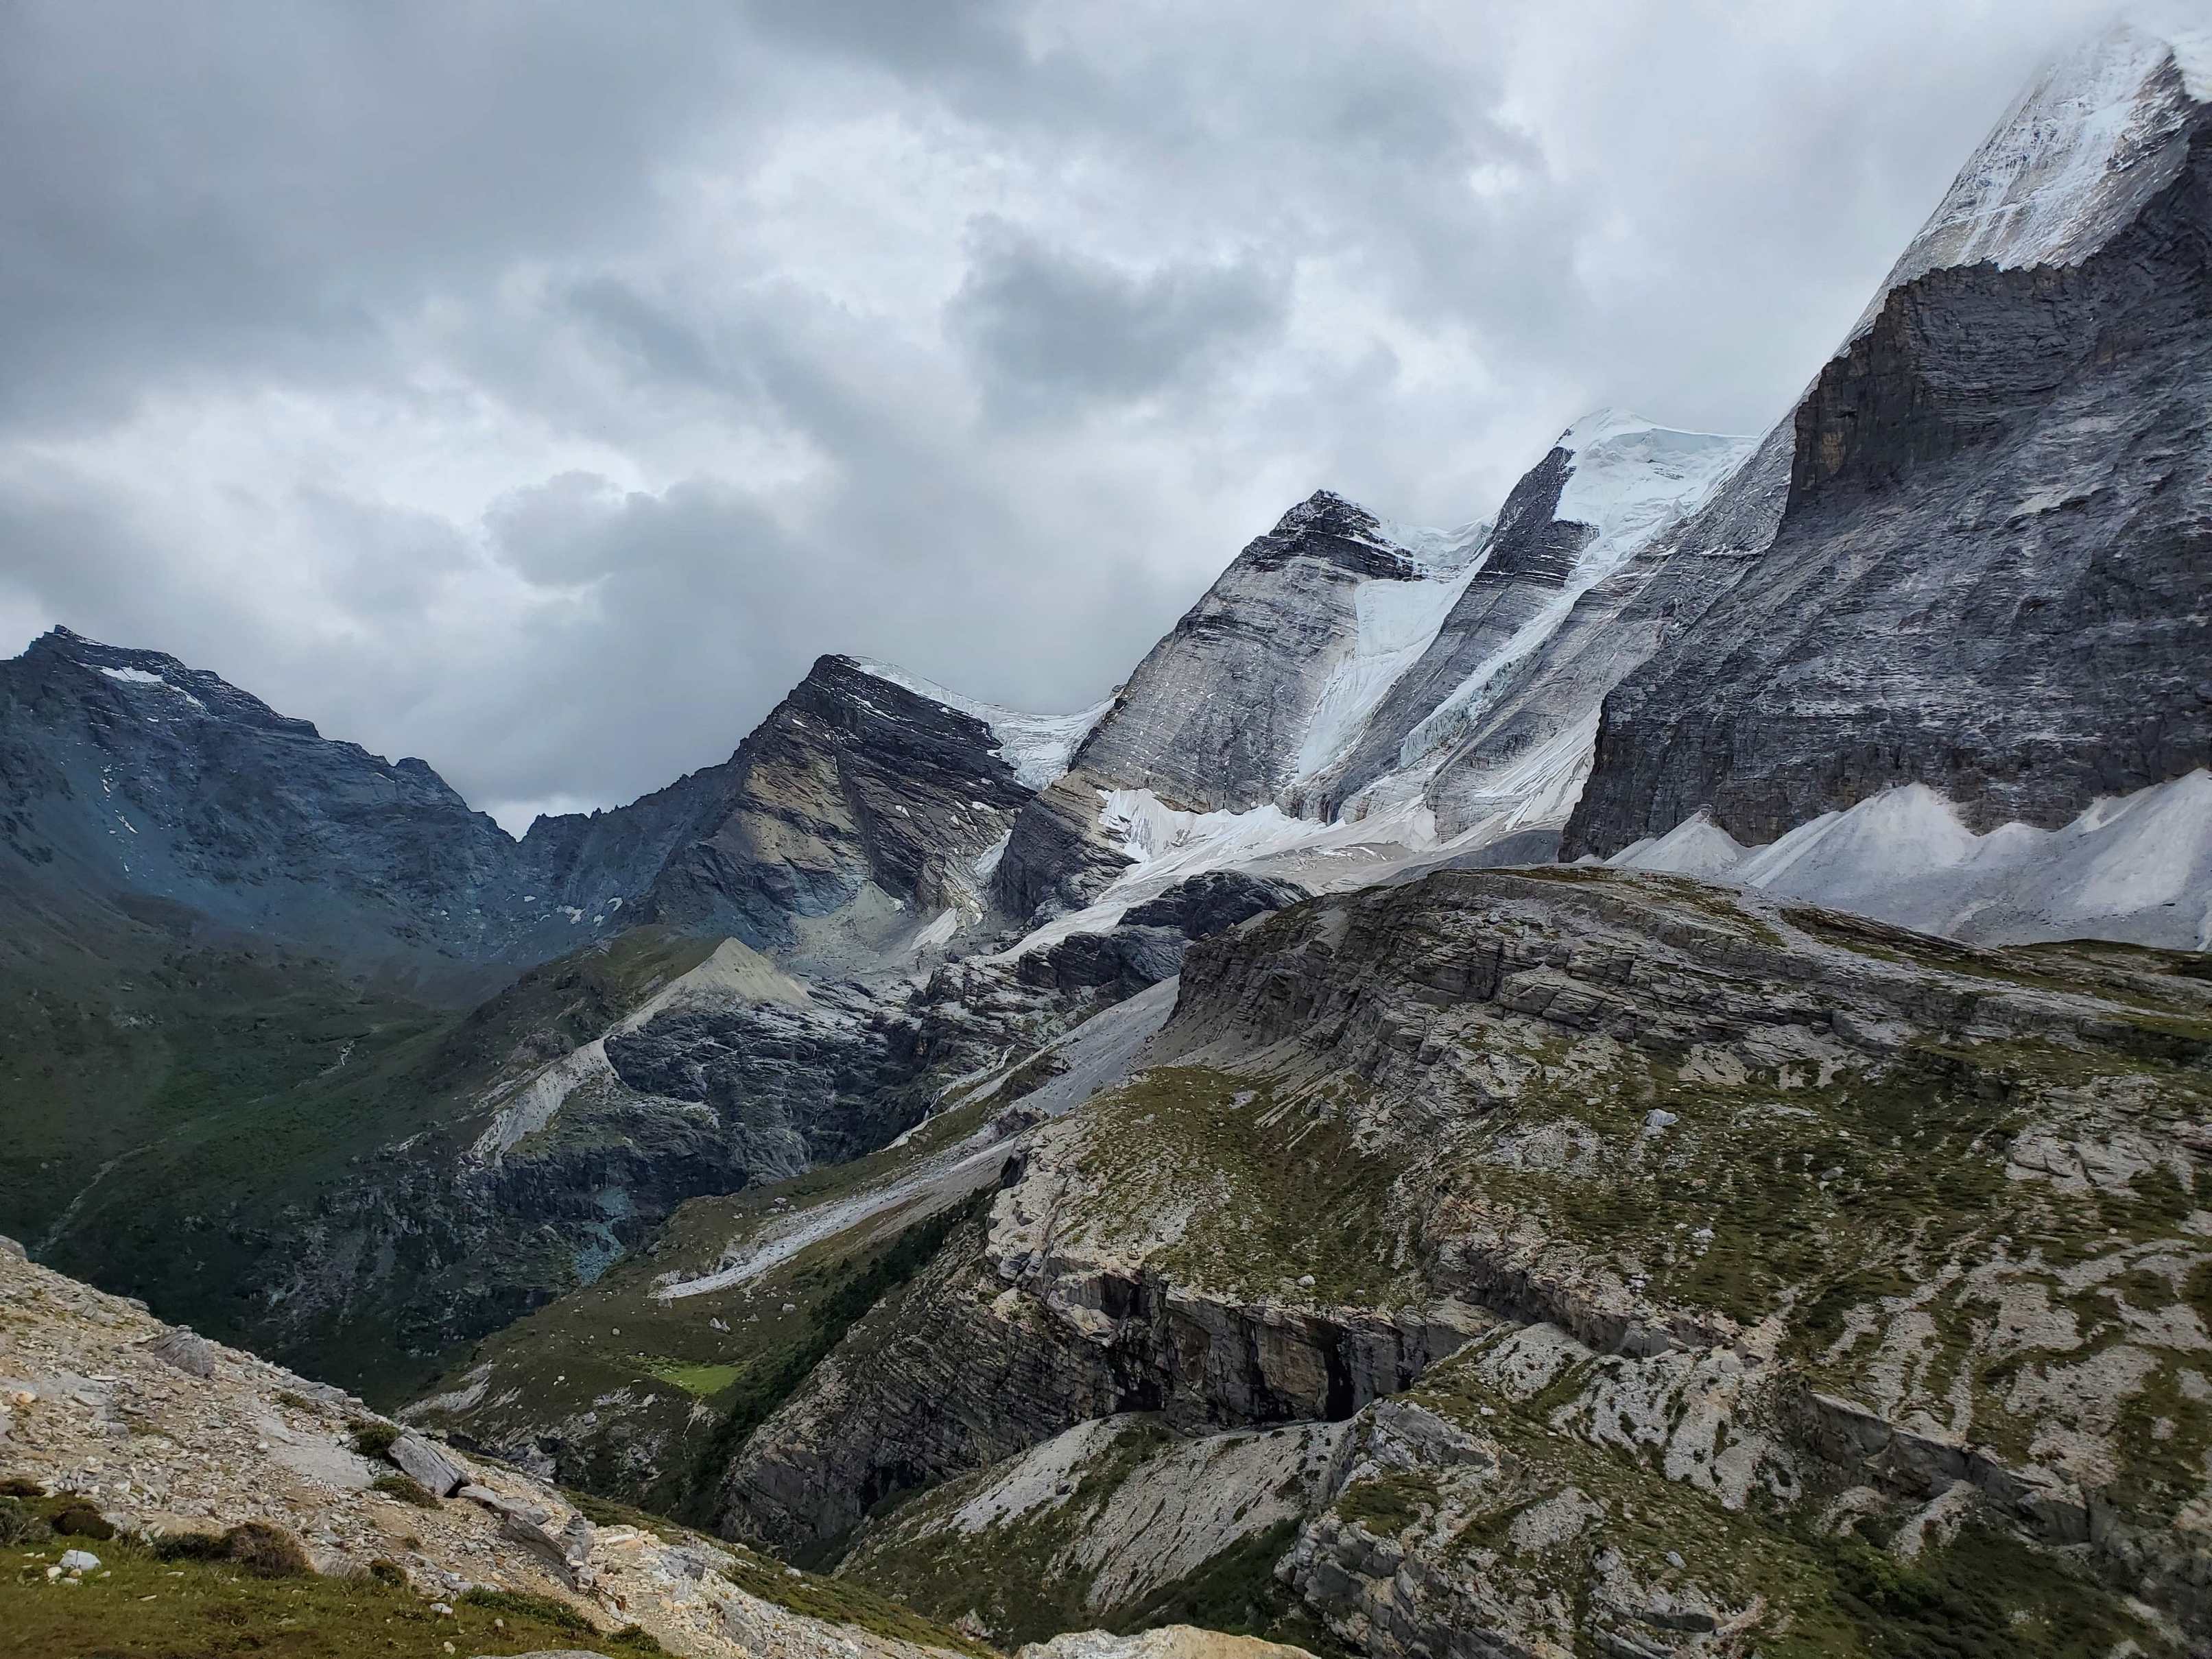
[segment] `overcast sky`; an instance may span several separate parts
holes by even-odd
[[[1321,485],[1403,520],[1453,525],[1486,515],[1561,427],[1599,404],[1701,430],[1763,430],[1814,374],[1954,173],[2041,58],[2108,21],[2109,6],[2057,0],[1846,0],[1842,3],[949,3],[943,0],[387,5],[10,0],[0,17],[0,655],[57,621],[112,642],[163,648],[384,754],[418,754],[515,829],[538,807],[615,803],[720,758],[822,651],[883,656],[983,697],[1059,710],[1102,696],[1248,539]]]

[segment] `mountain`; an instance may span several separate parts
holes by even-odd
[[[597,927],[617,908],[635,917],[737,938],[757,948],[838,960],[890,945],[946,911],[964,925],[981,915],[982,861],[1038,787],[1057,775],[1092,715],[1039,718],[974,703],[884,665],[826,655],[723,764],[693,774],[663,791],[611,811],[538,820],[521,841],[518,859],[549,891],[541,901],[591,915]]]
[[[1006,1641],[1186,1607],[1231,1607],[1241,1628],[1363,1654],[2200,1650],[2207,1635],[2201,1215],[2212,1058],[2212,816],[2188,712],[2204,604],[2201,488],[2202,104],[2172,51],[2123,33],[2058,69],[2004,119],[1856,331],[1790,416],[1754,444],[1602,413],[1574,423],[1471,538],[1410,533],[1328,494],[1295,507],[1160,641],[1057,779],[1018,813],[991,890],[1012,927],[962,966],[1049,983],[1060,963],[1121,958],[1157,890],[1211,872],[1294,879],[1316,892],[1189,945],[1176,978],[1098,1010],[965,1081],[923,1127],[854,1165],[691,1205],[649,1249],[482,1346],[414,1414],[544,1468],[692,1512]],[[1999,763],[2040,720],[2065,763]]]
[[[1940,792],[1976,832],[2013,823],[2055,830],[2101,799],[2160,785],[2212,762],[2212,635],[2203,576],[2212,551],[2212,88],[2188,51],[2124,27],[2045,74],[1966,167],[1854,333],[1793,411],[1787,503],[1770,544],[1607,700],[1593,775],[1575,811],[1566,850],[1606,854],[1668,830],[1701,809],[1739,842],[1766,843],[1808,821],[1908,783]]]
[[[1577,732],[1592,714],[1555,672],[1565,630],[1584,600],[1614,584],[1591,608],[1609,611],[1656,574],[1657,562],[1639,570],[1637,558],[1739,467],[1753,447],[1748,440],[1669,430],[1633,416],[1601,410],[1571,426],[1508,495],[1467,584],[1417,659],[1397,678],[1357,737],[1310,787],[1323,811],[1340,811],[1370,790],[1383,799],[1417,785],[1449,837],[1481,818],[1483,800],[1517,792],[1499,773],[1569,741],[1562,759],[1572,773]],[[1512,718],[1500,718],[1508,687],[1539,687],[1538,701],[1519,702]],[[1606,628],[1617,653],[1623,629]]]
[[[1030,717],[957,698],[884,665],[825,656],[728,760],[616,811],[540,820],[519,843],[414,759],[390,764],[167,655],[110,647],[58,629],[0,669],[0,767],[9,781],[0,868],[0,1076],[12,1132],[0,1154],[0,1214],[54,1264],[158,1299],[170,1311],[364,1387],[410,1389],[450,1351],[600,1272],[686,1200],[866,1153],[914,1124],[944,1080],[1082,1011],[1105,969],[1067,969],[1042,989],[999,974],[975,1009],[920,974],[956,931],[979,921],[990,861],[1024,802],[1059,769],[1093,716]]]
[[[2212,1109],[2212,987],[2203,958],[2091,944],[1989,951],[1657,873],[1541,867],[1454,872],[1310,901],[1194,945],[1171,999],[1148,993],[981,1079],[926,1131],[848,1170],[693,1206],[653,1249],[495,1340],[410,1414],[544,1469],[657,1503],[708,1487],[722,1532],[839,1563],[838,1575],[1013,1643],[1057,1629],[1230,1606],[1243,1628],[1370,1654],[1568,1650],[1625,1631],[1654,1653],[1723,1651],[1700,1638],[1756,1632],[1761,1651],[1886,1652],[1968,1631],[1998,1652],[2183,1651],[2203,1632],[2198,1501],[2212,1420],[2199,1390],[2206,1111]]]
[[[1481,825],[1490,840],[1561,826],[1583,775],[1598,700],[1656,642],[1651,624],[1620,617],[1669,563],[1650,550],[1746,459],[1747,440],[1672,431],[1632,416],[1601,410],[1576,423],[1521,480],[1492,521],[1449,532],[1398,527],[1326,491],[1302,502],[1246,550],[1147,656],[1073,758],[1068,772],[1023,811],[994,881],[995,896],[1015,917],[1078,909],[1108,899],[1172,844],[1211,839],[1221,861],[1323,851],[1331,824],[1354,819],[1366,844],[1427,852]],[[1310,880],[1312,867],[1285,864],[1280,873]],[[1523,834],[1517,856],[1547,854]]]
[[[539,819],[519,844],[416,758],[390,763],[165,654],[106,647],[58,628],[0,669],[0,776],[7,781],[7,885],[95,903],[123,894],[183,907],[216,927],[313,951],[354,969],[391,971],[432,989],[483,988],[512,969],[560,955],[629,923],[663,922],[781,951],[846,956],[916,932],[918,912],[979,915],[977,860],[1006,835],[1018,811],[1060,767],[1089,716],[1039,717],[937,699],[896,669],[824,656],[727,761],[614,811]]]
[[[1068,772],[1023,811],[994,878],[994,894],[1010,915],[1025,918],[1047,903],[1067,908],[1091,897],[1133,860],[1102,822],[1102,796],[1115,790],[1140,791],[1177,811],[1240,812],[1276,801],[1320,766],[1363,720],[1406,662],[1425,645],[1464,580],[1487,527],[1478,524],[1457,532],[1407,532],[1325,490],[1288,510],[1270,532],[1255,539],[1145,658],[1072,757]]]
[[[10,891],[37,888],[58,904],[133,895],[185,907],[219,928],[300,943],[330,944],[365,968],[424,962],[454,966],[552,953],[545,917],[529,914],[511,839],[417,759],[390,763],[350,744],[324,739],[310,723],[281,715],[215,676],[157,653],[117,649],[57,629],[0,668],[0,771],[8,799],[0,859]]]

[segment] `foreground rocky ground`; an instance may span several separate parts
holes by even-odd
[[[399,1430],[344,1395],[154,1320],[137,1306],[37,1267],[0,1243],[0,1473],[13,1525],[76,1498],[92,1522],[63,1521],[59,1537],[15,1537],[0,1588],[9,1651],[196,1655],[258,1650],[351,1653],[352,1624],[368,1626],[362,1650],[454,1653],[456,1638],[501,1653],[532,1645],[528,1632],[568,1632],[568,1646],[723,1659],[753,1654],[848,1659],[911,1659],[940,1647],[975,1646],[890,1604],[641,1515],[627,1516]],[[222,1589],[252,1582],[248,1568],[226,1567],[212,1588],[199,1555],[160,1553],[256,1522],[295,1539],[313,1573],[282,1615]]]

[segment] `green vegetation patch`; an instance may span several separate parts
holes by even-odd
[[[743,1375],[744,1367],[732,1364],[689,1363],[665,1358],[641,1357],[637,1363],[650,1374],[682,1389],[686,1392],[699,1398],[710,1398],[726,1390]]]
[[[86,1655],[111,1659],[390,1659],[397,1653],[441,1659],[449,1642],[462,1655],[509,1655],[586,1645],[619,1659],[664,1654],[661,1644],[641,1632],[600,1633],[571,1607],[542,1598],[479,1591],[461,1599],[450,1616],[434,1613],[423,1597],[384,1577],[258,1576],[229,1559],[157,1552],[120,1539],[94,1546],[101,1565],[76,1583],[46,1579],[66,1540],[11,1553],[0,1573],[0,1650],[26,1656]]]
[[[805,1616],[853,1626],[887,1638],[971,1655],[975,1659],[997,1659],[992,1650],[860,1583],[806,1573],[740,1547],[737,1551],[738,1560],[729,1575],[733,1583],[750,1594]]]
[[[1394,1538],[1427,1518],[1442,1506],[1442,1495],[1435,1477],[1422,1472],[1406,1471],[1352,1482],[1334,1504],[1334,1512],[1344,1519],[1354,1522],[1382,1539]]]
[[[1085,1109],[1080,1187],[1067,1222],[1122,1234],[1170,1219],[1176,1237],[1148,1255],[1147,1265],[1178,1283],[1235,1294],[1280,1295],[1308,1273],[1315,1282],[1298,1291],[1318,1302],[1386,1307],[1427,1300],[1431,1292],[1407,1255],[1393,1190],[1403,1158],[1385,1146],[1362,1146],[1354,1136],[1352,1113],[1365,1086],[1350,1078],[1293,1091],[1272,1081],[1200,1067],[1153,1067]]]
[[[144,1297],[165,1316],[354,1387],[373,1400],[402,1399],[426,1382],[456,1335],[501,1325],[575,1280],[574,1247],[554,1228],[517,1224],[505,1249],[470,1251],[438,1226],[397,1229],[389,1276],[337,1314],[302,1324],[249,1294],[275,1241],[297,1238],[298,1217],[326,1213],[341,1237],[374,1188],[445,1169],[482,1121],[469,1108],[489,1088],[599,1035],[636,1002],[704,958],[716,942],[642,927],[532,970],[473,1010],[458,1014],[276,949],[207,948],[152,925],[120,925],[88,951],[64,941],[20,964],[0,945],[0,1093],[12,1110],[0,1156],[0,1226],[63,1273]],[[450,1307],[458,1331],[424,1320],[423,1305]],[[410,1158],[395,1160],[389,1149],[421,1136]]]

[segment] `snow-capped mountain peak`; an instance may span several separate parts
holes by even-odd
[[[1573,580],[1601,580],[1646,545],[1656,533],[1703,501],[1749,453],[1756,440],[1739,435],[1695,432],[1668,428],[1625,411],[1602,408],[1577,420],[1561,434],[1556,447],[1569,456],[1571,465],[1552,513],[1554,521],[1589,526],[1596,533],[1583,550]]]
[[[2049,64],[2001,118],[1889,273],[1850,333],[1854,339],[1869,325],[1891,291],[1934,270],[1987,262],[2002,268],[2074,264],[2094,252],[2176,177],[2186,160],[2185,120],[2191,106],[2212,101],[2212,29],[2201,26],[2158,30],[2136,23],[2119,23]]]

